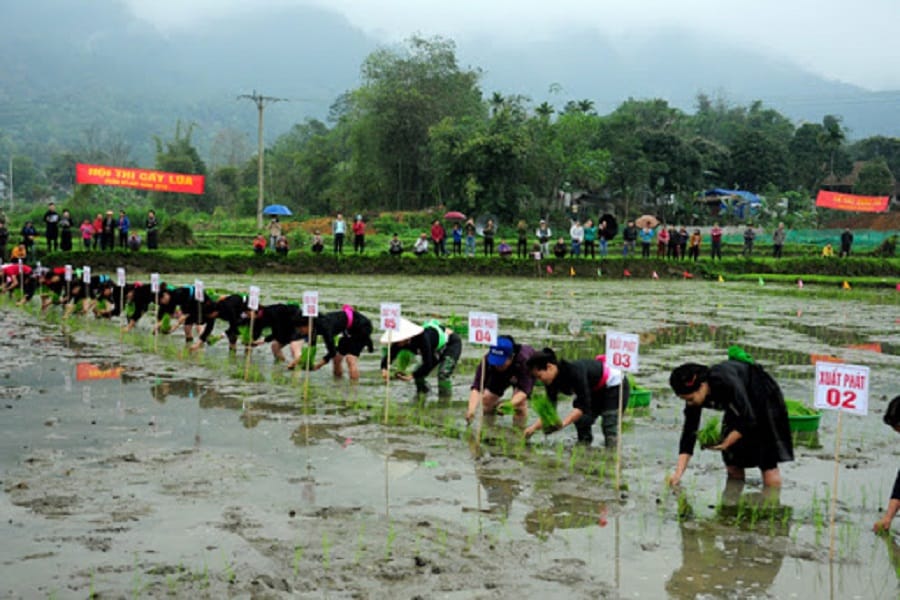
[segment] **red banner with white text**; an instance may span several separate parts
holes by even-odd
[[[888,210],[889,196],[864,196],[821,190],[817,194],[816,206],[821,207],[847,211],[866,212],[884,212]]]
[[[205,179],[204,175],[174,173],[143,169],[83,164],[78,163],[76,167],[76,183],[136,188],[150,191],[195,194],[203,194]]]

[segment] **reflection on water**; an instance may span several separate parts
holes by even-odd
[[[791,526],[792,507],[780,505],[778,489],[743,493],[744,483],[732,480],[727,482],[714,520],[696,521],[689,519],[680,519],[682,566],[673,573],[664,587],[672,597],[692,600],[699,597],[722,598],[736,598],[752,596],[766,596],[781,568]]]
[[[840,328],[809,324],[798,322],[788,321],[783,325],[790,329],[827,343],[831,345],[892,355],[900,355],[900,345],[884,342],[873,341],[868,334],[849,327]]]
[[[624,556],[640,555],[650,561],[672,557],[676,565],[647,575],[645,587],[625,577],[619,589],[623,597],[802,597],[828,574],[825,562],[796,550],[815,541],[813,517],[755,493],[728,488],[718,503],[719,469],[699,455],[690,479],[702,490],[681,513],[683,519],[646,527],[658,515],[653,500],[677,443],[682,407],[667,389],[667,374],[676,361],[724,358],[727,345],[738,343],[771,368],[793,397],[805,398],[812,375],[808,352],[818,351],[842,357],[845,349],[880,362],[873,395],[883,395],[900,381],[896,348],[882,341],[882,356],[857,347],[876,338],[866,331],[884,331],[885,339],[897,343],[895,317],[852,310],[837,302],[803,299],[802,318],[793,299],[761,298],[746,286],[681,285],[629,282],[627,294],[600,283],[549,279],[546,286],[523,286],[521,281],[491,281],[491,293],[480,296],[478,309],[501,313],[503,330],[534,346],[551,345],[567,358],[589,357],[602,350],[605,330],[633,331],[641,336],[641,382],[664,392],[642,419],[631,419],[625,435],[624,469],[632,491],[628,503],[618,505],[607,481],[613,467],[606,456],[569,453],[570,431],[526,444],[507,416],[485,419],[481,438],[463,422],[468,385],[485,348],[467,345],[455,375],[457,401],[415,397],[412,385],[380,381],[377,355],[363,354],[359,385],[333,379],[328,372],[288,372],[263,348],[251,354],[252,385],[246,381],[243,355],[233,360],[221,343],[195,354],[186,353],[181,338],[140,339],[149,324],[125,339],[155,364],[129,364],[121,382],[84,384],[62,377],[31,346],[52,349],[53,341],[13,313],[9,326],[28,342],[10,341],[8,387],[2,391],[7,426],[0,444],[12,458],[25,446],[69,447],[107,435],[128,443],[182,445],[191,438],[216,437],[214,442],[260,454],[259,438],[275,433],[290,446],[278,456],[291,456],[291,490],[308,505],[332,506],[345,485],[368,484],[365,495],[348,495],[368,509],[380,503],[368,480],[384,475],[385,515],[390,507],[389,484],[403,489],[402,512],[428,511],[445,499],[444,515],[457,515],[475,493],[485,521],[508,519],[510,535],[522,539],[542,538],[549,553],[583,556],[596,526],[604,526],[608,509],[643,535],[623,536]],[[414,290],[404,302],[411,316],[462,314],[472,306],[471,279],[359,278],[320,278],[331,301],[352,303],[371,316],[399,290]],[[840,499],[839,516],[849,532],[859,530],[877,490],[865,491],[863,479],[891,460],[886,443],[869,442],[869,428],[878,427],[877,418],[844,423],[861,459]],[[56,338],[57,355],[104,365],[111,360],[135,363],[146,358],[127,351],[120,357],[117,328],[78,318],[74,334]],[[821,431],[797,436],[798,460],[784,499],[804,507],[831,471],[814,449],[833,446],[834,428],[827,414]],[[877,577],[891,593],[897,588],[892,569],[900,567],[900,544],[865,536],[873,545],[863,564],[844,557],[837,574],[844,586]],[[298,278],[269,277],[267,293],[295,298]],[[61,403],[66,417],[47,425],[30,402]],[[477,441],[471,469],[460,482],[460,452],[465,441]],[[28,405],[17,397],[33,387],[56,388],[66,393],[32,393]],[[241,286],[244,282],[230,275],[215,287]],[[390,422],[382,431],[385,396],[390,400]],[[778,576],[783,562],[798,573],[796,577]],[[235,441],[236,420],[250,431]],[[107,398],[123,399],[115,414]],[[322,465],[313,478],[312,463]],[[521,302],[507,302],[513,293]]]
[[[577,529],[595,526],[604,527],[607,523],[608,510],[607,501],[565,494],[553,494],[550,499],[549,506],[537,508],[528,513],[525,518],[525,529],[531,534],[544,539],[556,529]]]
[[[202,385],[200,381],[193,379],[169,380],[162,380],[158,378],[151,386],[151,395],[159,404],[164,404],[169,397],[188,399],[198,398],[201,394]]]
[[[522,492],[522,484],[517,480],[497,476],[497,475],[490,470],[476,464],[476,474],[479,481],[487,496],[486,500],[490,506],[490,512],[501,515],[505,517],[509,515],[513,500]]]

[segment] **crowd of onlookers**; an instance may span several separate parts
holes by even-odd
[[[555,234],[544,218],[533,231],[523,219],[516,224],[515,248],[498,234],[498,229],[492,218],[478,224],[471,219],[454,219],[449,232],[440,219],[434,219],[429,230],[420,232],[406,247],[397,233],[392,233],[385,250],[391,255],[398,256],[410,250],[414,256],[489,256],[528,258],[603,258],[609,255],[611,240],[621,235],[620,250],[622,256],[634,256],[678,260],[697,260],[706,252],[711,259],[722,259],[724,229],[717,222],[703,234],[698,227],[691,230],[684,226],[667,225],[656,220],[629,220],[620,232],[614,222],[601,219],[595,224],[593,220],[573,220],[565,235]],[[349,226],[339,212],[331,223],[332,249],[334,254],[343,254],[345,237],[353,235],[353,253],[363,254],[366,249],[366,225],[362,215],[357,215]],[[254,252],[263,255],[268,247],[278,254],[288,254],[288,242],[275,216],[268,227],[268,240],[262,232],[253,241]],[[782,258],[788,231],[782,222],[771,233],[772,246],[771,257]],[[742,232],[742,257],[753,257],[757,230],[748,222]],[[841,236],[840,256],[849,256],[854,238],[848,228]],[[317,254],[326,250],[321,231],[316,229],[309,250]],[[834,255],[829,243],[823,250],[822,256]]]
[[[112,210],[108,210],[103,214],[98,212],[93,219],[86,217],[79,222],[73,217],[68,209],[63,209],[61,213],[57,211],[55,204],[51,201],[38,229],[33,220],[26,220],[19,232],[20,236],[18,242],[5,217],[0,218],[0,261],[15,260],[21,259],[30,262],[35,256],[36,247],[43,238],[48,253],[60,251],[65,252],[76,250],[112,250],[116,248],[129,249],[135,251],[140,250],[144,242],[141,236],[134,228],[125,210],[120,210],[117,218]],[[159,222],[154,211],[149,210],[144,225],[147,249],[154,249],[158,248]]]

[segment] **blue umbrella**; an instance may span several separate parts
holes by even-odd
[[[263,209],[263,214],[268,215],[292,215],[291,210],[287,207],[283,205],[278,204],[274,204],[268,206]]]

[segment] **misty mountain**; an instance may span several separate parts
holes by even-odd
[[[558,106],[569,100],[592,99],[599,114],[607,114],[628,98],[664,98],[672,105],[688,112],[694,112],[698,93],[723,97],[732,104],[748,105],[757,99],[796,121],[820,122],[825,114],[841,115],[852,139],[875,135],[900,136],[900,91],[876,93],[851,85],[826,79],[801,69],[787,61],[779,61],[712,39],[683,31],[669,30],[630,44],[626,53],[595,32],[577,31],[568,35],[515,47],[482,39],[473,41],[471,48],[477,48],[477,55],[468,52],[468,44],[461,46],[460,55],[486,69],[486,91],[523,94]],[[563,88],[558,94],[547,91],[554,82]]]
[[[131,14],[119,0],[34,0],[4,6],[4,33],[0,43],[0,150],[6,137],[15,143],[15,151],[43,159],[53,152],[83,145],[88,130],[128,142],[138,164],[152,165],[155,136],[170,140],[178,120],[194,124],[194,141],[205,157],[214,136],[226,127],[244,132],[255,147],[257,111],[253,103],[237,96],[255,91],[287,101],[270,104],[265,111],[265,130],[268,143],[306,117],[324,119],[332,102],[342,93],[359,85],[360,63],[379,44],[336,13],[310,7],[287,7],[227,18],[213,14],[178,33],[163,34]],[[846,84],[829,81],[784,62],[775,61],[721,42],[674,30],[655,35],[621,49],[594,31],[575,31],[548,40],[529,40],[518,46],[481,37],[457,42],[460,64],[484,70],[482,91],[525,95],[537,103],[548,101],[559,109],[569,100],[592,99],[598,112],[605,115],[626,98],[666,98],[672,105],[691,112],[698,91],[744,105],[758,99],[793,119],[820,122],[825,114],[840,114],[853,139],[877,134],[900,136],[900,92],[874,93]]]

